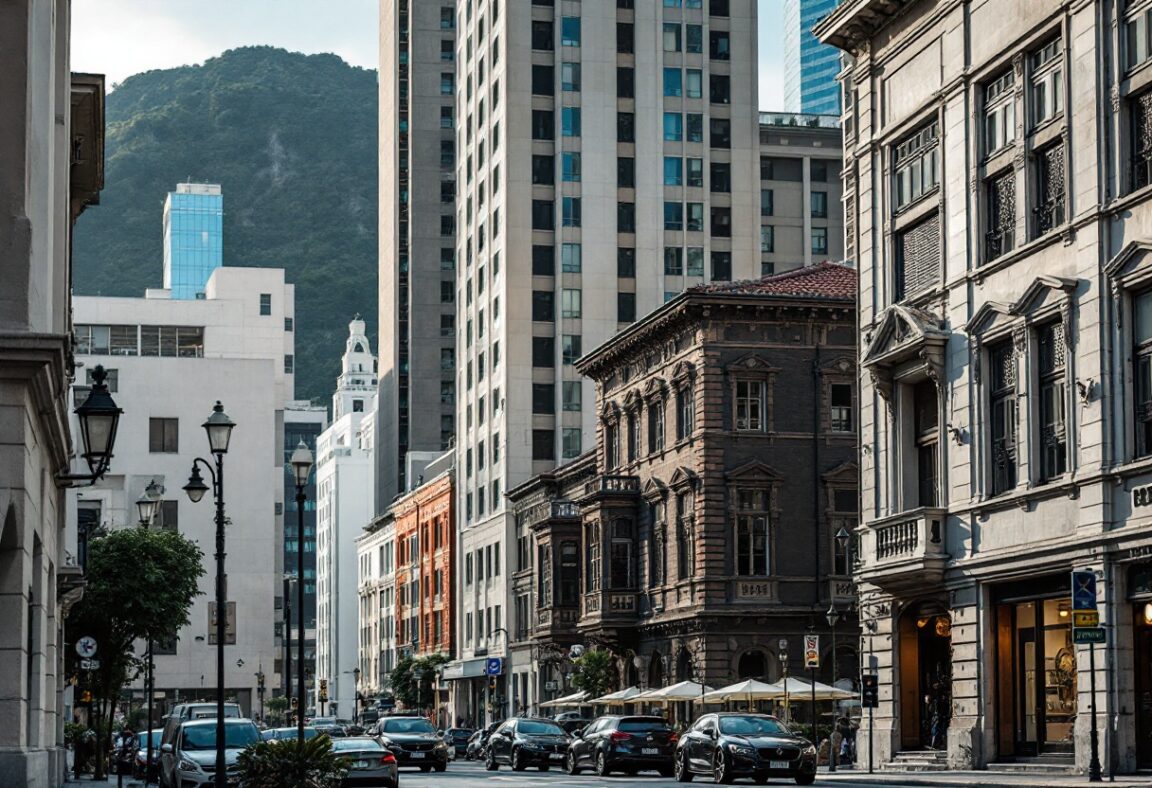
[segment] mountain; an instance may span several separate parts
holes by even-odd
[[[368,321],[370,336],[375,336],[377,309],[377,72],[350,66],[334,54],[304,55],[270,47],[247,47],[228,51],[200,65],[150,71],[127,78],[107,96],[106,180],[100,206],[81,215],[74,232],[74,275],[78,295],[142,295],[144,288],[162,286],[162,207],[167,193],[184,180],[221,183],[224,196],[224,265],[284,267],[288,281],[296,284],[296,396],[326,404],[334,386],[349,321],[358,312]]]

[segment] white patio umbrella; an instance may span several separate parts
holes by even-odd
[[[587,702],[590,704],[607,705],[623,705],[634,700],[638,696],[642,694],[641,690],[633,685],[629,687],[600,697]]]
[[[539,704],[540,708],[577,707],[588,704],[587,697],[587,693],[581,691],[576,693]]]
[[[772,700],[782,697],[781,689],[774,684],[770,684],[753,679],[746,680],[706,693],[701,700],[707,703],[719,703],[737,700],[747,700],[750,704],[757,700]]]
[[[768,686],[776,688],[777,694],[773,698],[794,697],[800,700],[811,700],[815,689],[815,700],[847,700],[857,698],[858,694],[854,692],[837,688],[820,682],[814,682],[792,676]]]
[[[662,688],[648,691],[633,697],[632,701],[659,703],[685,701],[699,701],[702,695],[713,690],[711,687],[691,681],[683,681],[676,684]]]

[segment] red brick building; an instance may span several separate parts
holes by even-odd
[[[396,527],[396,641],[398,654],[418,656],[439,653],[452,654],[454,649],[454,596],[453,592],[455,525],[454,492],[454,470],[449,469],[392,503],[391,511]]]

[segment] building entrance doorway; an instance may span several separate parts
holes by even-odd
[[[914,605],[902,615],[899,622],[899,688],[901,748],[905,750],[932,749],[945,749],[947,745],[947,731],[951,715],[951,621],[948,615],[939,611],[939,606],[934,604]]]
[[[1133,663],[1135,676],[1136,748],[1137,761],[1140,768],[1152,768],[1152,602],[1139,602],[1133,605],[1134,625],[1134,640]]]

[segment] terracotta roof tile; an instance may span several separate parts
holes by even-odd
[[[837,300],[852,300],[856,299],[858,273],[856,269],[843,264],[831,262],[822,262],[815,265],[753,280],[713,283],[690,288],[689,293],[716,294],[756,294],[800,297],[823,298]]]

